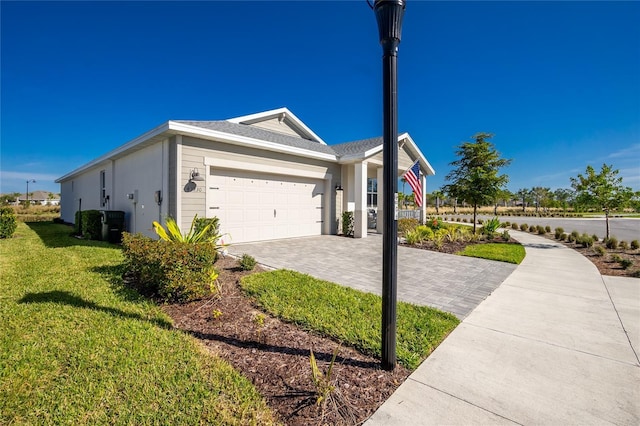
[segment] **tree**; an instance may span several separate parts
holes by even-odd
[[[502,202],[504,207],[507,207],[507,202],[511,199],[513,194],[507,189],[500,189],[497,193],[495,198],[494,201],[494,215],[498,216],[498,211],[497,211],[499,203]]]
[[[609,221],[609,215],[611,211],[622,207],[631,200],[634,194],[631,188],[622,186],[622,177],[617,177],[619,170],[613,170],[611,165],[603,164],[600,173],[596,173],[593,167],[589,165],[586,169],[586,175],[579,174],[576,178],[571,178],[571,184],[576,192],[576,200],[580,203],[587,206],[598,208],[603,210],[605,214],[606,230],[606,237],[608,240],[610,234]]]
[[[435,206],[437,216],[439,214],[439,210],[440,202],[444,197],[444,193],[439,190],[435,190],[437,191],[433,191],[431,195],[434,199],[435,197]]]
[[[451,182],[442,188],[452,196],[473,205],[474,223],[474,233],[476,230],[477,206],[482,205],[488,205],[493,202],[498,192],[508,181],[508,176],[504,174],[498,174],[501,168],[510,164],[511,160],[502,158],[489,140],[494,135],[486,133],[478,133],[473,136],[474,142],[463,142],[455,153],[459,159],[449,164],[455,168],[444,179]]]
[[[538,187],[533,187],[530,192],[531,196],[532,196],[535,202],[535,210],[537,214],[540,206],[542,206],[546,209],[551,193],[550,188]]]
[[[570,189],[562,188],[557,188],[553,193],[554,198],[557,204],[561,208],[566,211],[568,205],[572,200],[574,195],[574,191]]]
[[[522,203],[522,211],[525,212],[527,203],[531,200],[531,191],[525,188],[520,188],[515,194]]]

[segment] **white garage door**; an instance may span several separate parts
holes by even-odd
[[[207,217],[217,216],[220,220],[221,232],[230,235],[232,243],[267,240],[274,239],[318,235],[322,234],[324,181],[320,180],[232,170],[213,170],[207,182],[208,189],[207,198]]]

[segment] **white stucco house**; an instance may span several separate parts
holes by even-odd
[[[332,145],[328,145],[286,107],[221,121],[169,121],[63,176],[56,181],[61,184],[61,219],[72,224],[77,210],[124,210],[127,231],[154,236],[151,222],[173,216],[184,229],[188,229],[194,216],[220,218],[221,232],[231,235],[231,242],[235,243],[338,233],[342,211],[354,211],[354,237],[367,237],[367,211],[372,208],[378,211],[377,227],[381,231],[384,214],[377,205],[377,199],[382,200],[382,137]],[[401,173],[419,159],[423,193],[427,193],[425,175],[434,175],[434,170],[410,136],[406,133],[399,135],[398,169]]]

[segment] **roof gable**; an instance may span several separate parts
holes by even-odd
[[[226,120],[231,123],[242,124],[262,129],[308,140],[325,145],[327,144],[307,126],[290,111],[285,107],[281,108],[254,114],[233,118]]]

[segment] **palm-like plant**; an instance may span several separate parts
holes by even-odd
[[[162,240],[167,241],[189,243],[195,244],[200,243],[211,243],[215,244],[217,249],[225,247],[225,244],[217,244],[223,235],[216,233],[212,235],[208,232],[212,226],[211,223],[196,231],[197,213],[192,222],[189,232],[185,234],[181,232],[180,228],[175,219],[171,217],[167,217],[166,222],[166,230],[159,222],[155,221],[153,223],[154,229],[156,233]]]

